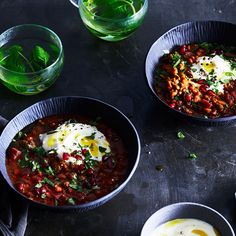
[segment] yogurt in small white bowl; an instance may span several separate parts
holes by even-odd
[[[169,236],[178,236],[176,235],[185,236],[236,236],[231,226],[227,220],[219,213],[215,210],[207,206],[201,204],[188,202],[180,202],[162,208],[153,214],[145,223],[141,232],[141,236],[160,236],[164,235]]]

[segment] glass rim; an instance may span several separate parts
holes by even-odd
[[[19,72],[5,68],[4,66],[0,65],[0,68],[5,70],[9,72],[21,75],[35,75],[40,74],[46,71],[50,68],[57,64],[61,57],[63,53],[63,46],[61,41],[59,37],[55,32],[48,28],[44,26],[37,24],[20,24],[22,25],[17,25],[10,28],[9,28],[0,34],[0,39],[4,33],[5,35],[8,31],[12,31],[18,28],[31,27],[39,28],[44,30],[55,36],[59,44],[59,50],[60,50],[56,60],[51,64],[45,68],[34,72]]]
[[[148,2],[148,0],[143,0],[143,4],[141,8],[131,16],[120,19],[114,19],[110,18],[102,17],[98,15],[93,13],[84,5],[83,0],[77,0],[78,2],[78,7],[80,10],[80,6],[84,7],[87,12],[93,16],[95,16],[99,19],[106,21],[108,21],[112,20],[114,22],[121,22],[127,20],[131,20],[137,16],[137,15],[141,14],[142,11],[147,8]]]

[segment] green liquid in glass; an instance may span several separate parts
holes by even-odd
[[[57,65],[52,65],[57,59],[59,55],[59,49],[56,45],[47,43],[43,41],[29,40],[23,40],[21,41],[17,41],[17,43],[8,43],[0,48],[0,78],[3,84],[11,90],[17,93],[27,95],[35,94],[43,91],[52,85],[55,81],[59,75],[63,64],[63,57]]]
[[[143,21],[144,16],[147,10],[147,3],[143,0],[85,0],[81,0],[79,8],[81,17],[84,23],[89,30],[98,37],[110,41],[117,41],[128,37],[132,33],[140,26]]]

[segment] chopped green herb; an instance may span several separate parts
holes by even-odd
[[[181,60],[179,59],[173,66],[174,68],[178,66],[180,64]]]
[[[105,153],[105,152],[107,149],[101,146],[99,146],[99,150],[101,153]]]
[[[45,172],[50,175],[54,175],[53,176],[55,175],[54,171],[51,166],[48,166],[46,170],[45,168]]]
[[[24,132],[20,131],[19,131],[16,136],[17,139],[20,139],[27,136]]]
[[[42,156],[46,155],[46,153],[43,147],[37,147],[33,148],[33,150],[37,155]]]
[[[39,168],[41,167],[39,163],[34,160],[32,161],[30,161],[33,173],[35,170],[41,169]]]
[[[89,136],[84,137],[87,139],[94,140],[95,138],[95,136],[96,132],[94,132]]]
[[[225,72],[224,74],[227,76],[234,76],[234,73],[230,72]]]
[[[174,98],[174,100],[178,101],[179,100],[179,96],[177,94]]]
[[[40,182],[36,184],[35,187],[37,188],[41,188],[42,187],[42,183]]]
[[[172,56],[172,63],[173,67],[177,67],[181,61],[181,55],[177,52],[175,52]]]
[[[236,61],[233,61],[229,64],[231,64],[231,68],[232,70],[236,69]]]
[[[77,190],[81,192],[82,191],[82,187],[79,185],[78,184],[76,179],[72,179],[69,185],[71,188]]]
[[[74,205],[75,205],[75,200],[73,198],[69,198],[68,201],[69,204]]]
[[[18,160],[18,162],[21,168],[26,168],[30,166],[31,164],[29,160],[29,158],[28,151],[24,151],[23,154],[23,158]]]
[[[198,70],[195,68],[191,68],[192,73],[193,72],[196,72]]]
[[[46,177],[44,177],[43,182],[46,183],[51,186],[54,187],[54,183]]]
[[[189,153],[189,154],[188,158],[191,159],[196,159],[197,157],[198,156],[194,153]]]
[[[185,137],[184,133],[180,131],[177,133],[177,137],[180,139],[184,139]]]
[[[49,131],[45,134],[49,135],[47,134],[52,134],[58,132],[58,130],[52,130],[50,131]]]
[[[46,198],[46,194],[44,192],[42,195],[41,193],[41,198],[44,199]]]

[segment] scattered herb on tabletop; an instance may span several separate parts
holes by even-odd
[[[164,170],[164,166],[162,165],[156,165],[155,168],[156,170],[162,172]]]
[[[197,157],[198,156],[194,153],[189,153],[188,158],[191,159],[196,159]]]
[[[180,130],[177,134],[178,139],[184,139],[185,137],[184,133],[181,131]]]

